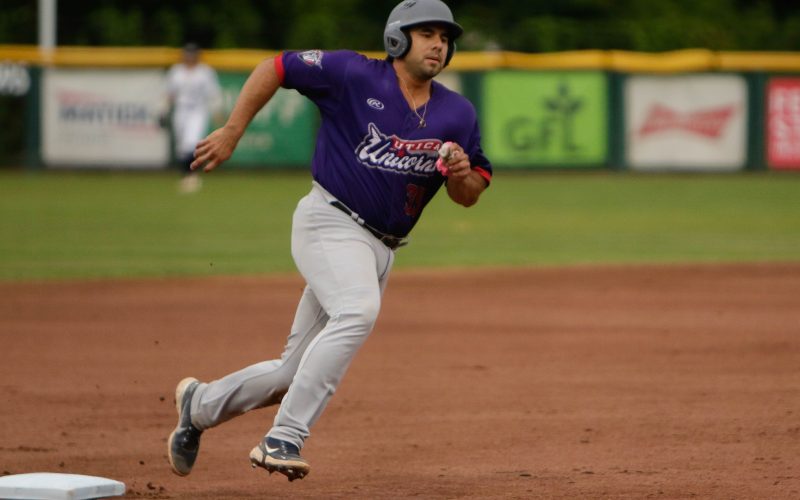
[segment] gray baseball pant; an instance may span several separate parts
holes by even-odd
[[[372,329],[379,312],[381,300],[394,259],[394,252],[330,203],[335,198],[315,182],[311,192],[300,200],[293,216],[292,237],[292,256],[307,285],[299,303],[289,337],[280,359],[261,362],[209,383],[202,383],[196,391],[191,404],[192,423],[199,429],[208,429],[250,410],[281,403],[268,436],[287,441],[301,448],[314,422],[318,419],[340,382],[350,363]]]

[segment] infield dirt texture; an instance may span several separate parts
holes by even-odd
[[[800,498],[800,322],[800,264],[766,265],[648,266],[454,272],[402,271],[392,277],[381,318],[303,451],[313,468],[308,478],[293,483],[249,467],[247,453],[271,424],[275,409],[257,410],[204,434],[198,465],[187,479],[172,475],[167,462],[164,442],[175,423],[174,384],[186,374],[209,379],[280,353],[302,285],[297,277],[227,278],[36,284],[0,284],[0,329],[3,333],[3,362],[0,366],[0,474],[53,470],[110,477],[127,483],[130,498],[220,499],[269,498],[720,498]]]
[[[271,425],[276,408],[257,410],[204,434],[198,464],[187,479],[170,473],[165,441],[175,424],[174,387],[186,375],[208,380],[280,354],[303,286],[288,257],[288,224],[293,204],[308,187],[306,178],[212,177],[196,198],[178,198],[173,179],[118,175],[0,176],[0,474],[59,472],[103,476],[126,482],[129,498],[231,500],[273,498],[376,499],[487,499],[800,498],[800,205],[798,177],[691,177],[537,176],[499,179],[475,210],[437,204],[399,256],[376,328],[354,362],[302,452],[313,466],[308,478],[293,483],[249,466],[248,453]],[[460,267],[436,270],[420,267],[455,264]]]

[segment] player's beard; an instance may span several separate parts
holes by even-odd
[[[444,55],[439,55],[439,63],[433,64],[423,55],[421,59],[417,64],[413,64],[409,71],[415,78],[422,81],[426,80],[430,80],[437,76],[442,71],[443,67],[442,60],[443,62]]]

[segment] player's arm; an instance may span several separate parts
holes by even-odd
[[[472,168],[469,157],[460,146],[455,145],[453,150],[446,162],[448,169],[447,186],[447,192],[450,198],[455,202],[466,207],[472,206],[477,202],[479,197],[489,184],[484,176],[478,171]]]
[[[202,167],[205,172],[209,172],[225,161],[229,159],[247,127],[257,113],[272,97],[280,86],[280,78],[276,69],[274,58],[270,58],[261,62],[252,72],[245,83],[230,115],[224,126],[215,130],[204,139],[198,143],[194,154],[195,158],[191,165],[192,170]]]

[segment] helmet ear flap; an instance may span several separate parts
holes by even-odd
[[[448,66],[456,50],[456,45],[454,41],[450,40],[448,43],[448,51],[444,66],[444,67]]]
[[[384,33],[384,45],[389,56],[393,58],[401,58],[407,53],[410,48],[411,42],[408,36],[400,27],[400,22],[388,24]]]

